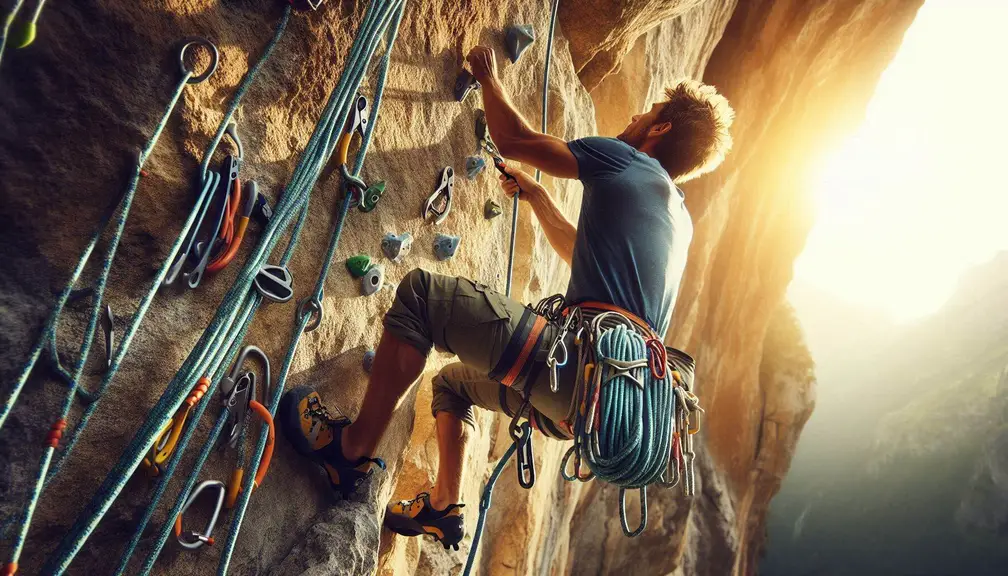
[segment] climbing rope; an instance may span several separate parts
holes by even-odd
[[[63,401],[59,418],[52,425],[33,488],[20,522],[20,526],[7,570],[11,574],[16,572],[17,564],[23,549],[34,511],[43,488],[52,458],[66,427],[66,422],[86,364],[98,320],[99,312],[110,269],[121,238],[146,160],[155,146],[171,114],[193,74],[192,70],[186,70],[177,86],[161,119],[144,149],[140,152],[131,182],[121,201],[115,227],[93,296],[95,303],[86,329],[79,356],[70,381],[70,388]],[[0,421],[0,427],[12,409],[21,389],[28,378],[44,346],[54,339],[60,314],[72,290],[99,239],[103,235],[112,219],[108,218],[93,235],[47,323],[46,329],[33,350],[30,361],[21,372],[13,392],[4,406]]]
[[[575,394],[576,415],[573,427],[574,444],[565,454],[561,468],[563,477],[569,481],[588,481],[595,477],[620,487],[620,517],[623,530],[628,537],[635,537],[645,529],[647,522],[646,486],[657,483],[665,487],[675,486],[683,473],[685,495],[692,496],[692,442],[691,417],[700,413],[699,401],[689,389],[689,383],[678,371],[669,369],[664,345],[659,353],[651,338],[645,339],[633,322],[618,312],[603,312],[582,325],[578,372],[584,379]],[[638,527],[632,531],[628,525],[625,507],[626,490],[639,489],[641,517]],[[685,439],[688,444],[687,459],[677,447]],[[568,464],[573,458],[573,474],[567,474]],[[589,471],[582,473],[582,463],[586,463]]]
[[[531,456],[532,439],[530,426],[528,422],[523,423],[519,429],[512,421],[511,430],[513,442],[499,461],[485,487],[481,500],[476,530],[474,534],[463,576],[469,575],[475,560],[486,519],[492,500],[492,495],[497,479],[510,458],[520,447],[522,451],[517,467],[520,485],[529,489],[534,479],[534,462]],[[548,95],[552,50],[559,0],[554,0],[551,11],[543,78],[541,131],[546,134],[548,127]],[[519,203],[518,194],[514,194],[510,241],[505,294],[510,298],[511,294],[517,230]],[[553,305],[548,297],[541,305],[544,309],[549,309]],[[541,172],[537,169],[535,175],[536,182],[541,182]],[[524,406],[516,412],[515,420],[524,410]],[[528,394],[524,402],[529,403]]]
[[[374,2],[368,11],[339,84],[331,97],[287,187],[282,195],[274,213],[245,266],[238,275],[210,323],[192,351],[124,452],[48,562],[49,571],[62,574],[107,511],[150,446],[184,400],[191,382],[212,372],[211,365],[226,347],[228,336],[247,327],[252,315],[239,319],[239,311],[246,307],[255,308],[257,295],[251,289],[254,278],[296,214],[300,213],[281,263],[284,267],[291,257],[306,218],[309,196],[322,170],[338,143],[340,128],[350,109],[350,105],[383,32],[395,13],[397,23],[403,6],[403,0],[391,2]],[[226,571],[240,519],[248,502],[258,462],[253,456],[235,516],[228,546],[222,559],[222,571]],[[310,318],[299,314],[299,326],[271,401],[270,414],[275,413],[282,391],[282,385],[300,334]],[[255,454],[262,454],[266,439],[261,437]]]

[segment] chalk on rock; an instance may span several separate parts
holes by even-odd
[[[460,237],[443,234],[439,234],[435,237],[433,247],[435,256],[439,260],[446,260],[452,258],[455,254],[458,248],[460,241]]]
[[[393,233],[386,234],[381,243],[382,250],[387,257],[397,263],[410,252],[413,238],[410,233],[406,232],[398,236]]]
[[[505,36],[505,42],[512,62],[516,63],[522,54],[535,40],[534,30],[531,25],[517,25],[507,28]]]

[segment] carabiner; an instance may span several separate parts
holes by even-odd
[[[228,446],[232,448],[236,448],[241,431],[247,420],[250,402],[255,396],[255,374],[251,372],[245,372],[231,388],[230,392],[225,397],[223,403],[224,408],[227,412],[227,418],[224,430],[225,434],[222,438],[221,447]]]
[[[423,207],[421,216],[423,220],[427,221],[430,216],[434,215],[434,224],[441,224],[447,216],[451,209],[452,204],[454,180],[454,169],[450,166],[446,166],[442,171],[439,185],[436,189],[427,199]]]
[[[517,445],[516,456],[516,467],[518,475],[518,481],[521,487],[525,489],[532,489],[536,479],[531,424],[527,421],[521,424],[518,429],[512,431],[512,436]]]
[[[188,549],[193,550],[199,549],[204,545],[213,545],[214,541],[212,534],[223,507],[226,491],[224,482],[217,480],[209,480],[201,483],[194,489],[186,501],[175,521],[174,532],[179,544]],[[201,492],[207,489],[216,489],[218,494],[213,513],[203,532],[189,531],[182,533],[182,516],[192,505]],[[186,537],[193,539],[189,541]]]
[[[183,405],[167,424],[163,427],[143,462],[150,476],[156,477],[161,474],[163,465],[172,455],[185,426],[186,420],[191,410],[207,392],[210,384],[209,378],[205,376],[200,378]]]

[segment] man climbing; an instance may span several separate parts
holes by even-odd
[[[554,393],[545,364],[551,345],[559,338],[575,354],[574,333],[563,333],[556,310],[576,304],[585,317],[614,308],[660,343],[668,329],[693,232],[682,191],[675,185],[715,169],[730,147],[731,106],[714,88],[686,79],[666,91],[667,100],[634,117],[618,138],[590,137],[569,142],[532,130],[511,103],[498,78],[493,50],[476,46],[467,57],[473,74],[481,84],[488,128],[501,154],[555,177],[582,180],[584,193],[577,226],[566,219],[546,190],[525,172],[508,168],[513,180],[501,177],[505,194],[516,194],[531,206],[551,246],[572,268],[564,304],[537,307],[538,312],[475,281],[415,270],[405,276],[387,313],[364,400],[356,421],[332,417],[313,388],[301,386],[286,393],[280,409],[283,430],[298,451],[324,467],[335,490],[346,496],[381,463],[374,452],[393,414],[422,373],[432,347],[458,355],[459,362],[445,366],[433,380],[433,405],[439,448],[438,477],[430,492],[387,507],[385,525],[403,535],[431,534],[446,547],[457,546],[463,535],[460,496],[468,426],[475,426],[472,406],[527,418],[547,436],[569,440],[578,370],[574,361],[559,369]]]

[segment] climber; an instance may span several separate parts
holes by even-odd
[[[406,275],[398,286],[395,299],[387,315],[358,419],[334,418],[311,386],[295,388],[285,395],[280,410],[283,430],[296,449],[325,468],[333,488],[346,497],[383,462],[374,455],[393,414],[422,374],[432,347],[458,355],[459,361],[443,368],[433,379],[433,407],[439,447],[438,477],[431,491],[387,507],[385,526],[403,535],[431,534],[445,546],[457,549],[464,532],[460,496],[469,427],[475,427],[473,406],[513,415],[517,410],[548,437],[571,439],[569,420],[574,411],[577,362],[568,362],[559,370],[554,393],[544,363],[559,334],[569,350],[576,350],[573,333],[563,334],[560,323],[478,282],[416,269]],[[532,208],[551,246],[572,270],[564,301],[587,315],[614,308],[656,338],[663,339],[670,321],[693,232],[683,193],[676,185],[715,169],[730,146],[731,106],[713,87],[685,79],[666,91],[666,100],[635,116],[617,138],[589,137],[568,142],[533,130],[512,105],[499,80],[493,49],[476,46],[466,58],[481,87],[489,131],[502,156],[529,165],[557,178],[580,179],[585,189],[577,225],[567,220],[544,187],[523,171],[507,168],[513,180],[502,177],[502,189],[511,196],[520,188],[520,198]]]

